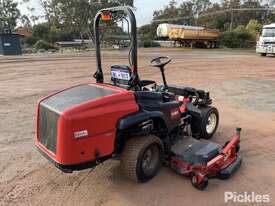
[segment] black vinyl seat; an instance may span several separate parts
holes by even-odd
[[[152,80],[140,80],[140,86],[143,87],[154,84],[156,84],[156,82]]]
[[[181,103],[177,101],[174,100],[169,94],[165,93],[158,92],[144,91],[137,91],[139,92],[135,92],[136,97],[139,104],[146,109],[150,111],[154,110],[159,111],[164,110],[162,109],[169,110],[170,107],[171,108],[179,107]]]

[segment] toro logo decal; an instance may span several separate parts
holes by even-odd
[[[88,135],[88,131],[86,130],[82,130],[80,131],[74,132],[74,137],[77,138],[81,138],[89,136]]]

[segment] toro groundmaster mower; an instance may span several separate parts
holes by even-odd
[[[217,109],[211,106],[212,101],[208,92],[188,87],[168,85],[165,78],[165,66],[172,61],[169,57],[159,57],[152,60],[151,65],[160,71],[163,79],[163,85],[159,85],[153,80],[140,80],[138,73],[137,58],[137,47],[136,24],[135,16],[129,7],[116,7],[100,10],[94,18],[94,26],[97,60],[97,70],[94,75],[96,83],[77,85],[47,96],[38,103],[37,112],[37,130],[36,145],[40,151],[60,169],[64,172],[71,172],[94,167],[108,159],[113,158],[120,159],[122,169],[127,177],[138,182],[146,182],[155,176],[162,164],[167,165],[179,173],[191,177],[192,184],[198,189],[203,190],[208,184],[208,177],[214,177],[227,178],[240,166],[241,160],[239,153],[240,144],[240,129],[238,129],[234,137],[223,146],[205,140],[200,142],[199,138],[210,139],[218,128],[219,116]],[[101,62],[99,25],[101,21],[109,21],[116,15],[127,15],[131,26],[130,38],[132,43],[129,57],[130,65],[111,65],[111,79],[110,83],[105,82]]]

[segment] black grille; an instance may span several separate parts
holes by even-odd
[[[264,42],[265,45],[275,45],[275,42]]]
[[[57,130],[59,114],[56,113],[52,111],[48,108],[42,103],[40,104],[39,113],[40,111],[39,118],[39,140],[46,148],[55,153],[56,153],[57,132]]]

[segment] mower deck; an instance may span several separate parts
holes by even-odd
[[[210,142],[200,141],[192,137],[183,137],[174,144],[171,149],[172,153],[174,153],[176,157],[177,158],[189,164],[205,164],[219,154],[221,150],[221,146],[215,143]]]
[[[170,167],[178,173],[186,176],[190,176],[192,184],[198,189],[202,190],[206,188],[208,184],[208,177],[217,177],[221,179],[225,179],[229,178],[231,174],[237,170],[241,164],[241,158],[239,152],[240,133],[241,129],[239,127],[234,137],[223,146],[207,141],[200,141],[191,137],[181,137],[171,148],[171,155],[169,159]]]

